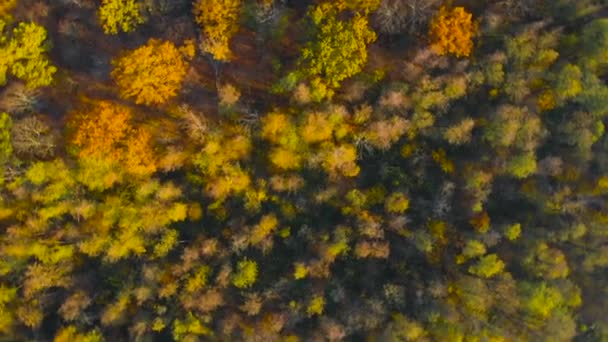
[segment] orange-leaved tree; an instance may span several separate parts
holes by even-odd
[[[193,10],[196,21],[202,27],[204,38],[202,49],[206,52],[211,54],[215,60],[222,61],[227,61],[231,59],[232,55],[229,44],[231,39],[238,30],[238,22],[241,5],[241,0],[198,0],[194,3]]]
[[[77,149],[77,153],[80,158],[93,158],[122,166],[127,172],[137,175],[147,175],[156,171],[156,158],[153,149],[151,135],[144,127],[135,127],[132,123],[133,112],[129,107],[107,101],[95,101],[83,110],[74,113],[70,123],[74,130],[71,142]]]
[[[429,34],[432,42],[432,48],[440,55],[448,54],[453,54],[458,57],[465,57],[469,56],[473,48],[473,38],[477,30],[477,26],[472,18],[472,14],[468,12],[462,7],[456,7],[450,10],[443,5],[430,23],[430,30]]]
[[[170,42],[154,39],[150,39],[146,44],[124,55],[113,61],[114,67],[112,74],[120,90],[121,95],[126,98],[134,98],[137,104],[162,104],[174,97],[181,88],[183,80],[187,71],[187,64],[186,59],[190,57]]]

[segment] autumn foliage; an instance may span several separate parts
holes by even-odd
[[[0,0],[0,341],[102,342],[107,341],[264,341],[511,342],[608,341],[608,201],[608,22],[602,0],[499,0],[493,1],[381,0]],[[483,37],[483,46],[473,48],[475,36]]]
[[[193,10],[196,21],[202,28],[204,38],[202,47],[203,51],[211,54],[215,60],[222,61],[229,61],[232,57],[232,52],[229,45],[231,39],[238,30],[238,21],[241,4],[241,0],[197,0],[193,6]]]
[[[116,34],[120,31],[127,32],[133,31],[136,26],[143,23],[144,19],[140,12],[140,4],[135,0],[103,0],[98,12],[99,19],[106,34]]]
[[[47,53],[50,47],[47,38],[47,32],[45,28],[32,22],[30,23],[20,22],[9,34],[7,24],[9,23],[0,17],[0,87],[7,83],[8,73],[19,79],[23,80],[28,88],[35,88],[50,85],[57,70],[57,68],[51,64]]]
[[[317,37],[303,48],[300,62],[303,66],[303,71],[310,80],[312,91],[312,98],[316,101],[332,97],[335,89],[339,87],[342,81],[359,73],[367,61],[367,46],[376,40],[376,34],[370,29],[367,15],[357,12],[347,20],[341,20],[338,13],[345,8],[350,8],[343,2],[334,4],[324,3],[314,8],[309,14],[316,28]],[[370,8],[363,6],[366,10]]]
[[[458,57],[468,57],[473,49],[473,39],[477,30],[476,24],[472,18],[472,14],[468,12],[462,7],[457,7],[450,9],[444,6],[438,12],[431,22],[429,35],[431,40],[433,49],[440,55],[448,54],[452,54]]]
[[[126,98],[133,98],[137,104],[162,104],[175,97],[180,89],[187,70],[186,56],[171,42],[154,39],[150,39],[147,44],[129,52],[113,61],[114,67],[112,75],[118,86],[122,96]]]
[[[155,158],[150,134],[143,126],[135,127],[133,123],[133,111],[128,107],[107,101],[99,101],[90,105],[84,110],[74,113],[72,124],[76,130],[71,143],[78,148],[78,155],[82,158],[93,158],[105,160],[119,164],[130,173],[138,175],[148,175],[156,170]]]

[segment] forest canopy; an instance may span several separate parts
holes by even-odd
[[[0,0],[0,341],[418,341],[491,341],[608,341],[608,135],[608,5],[605,1],[455,0]]]

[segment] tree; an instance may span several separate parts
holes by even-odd
[[[260,221],[253,229],[251,233],[251,237],[250,239],[252,244],[258,244],[275,230],[277,229],[279,222],[277,218],[274,214],[269,214],[263,216]]]
[[[525,282],[520,285],[520,290],[524,299],[523,303],[526,313],[534,317],[544,319],[550,316],[553,311],[554,310],[563,305],[563,297],[560,291],[555,287],[543,282],[541,283],[531,283]]]
[[[213,331],[207,327],[203,325],[200,319],[196,317],[189,311],[185,319],[175,319],[174,324],[172,335],[175,341],[182,341],[195,340],[197,336],[206,336],[213,335]]]
[[[527,107],[518,107],[510,105],[501,105],[497,110],[490,123],[486,126],[484,137],[494,148],[516,148],[525,151],[533,151],[537,146],[546,133],[541,120],[538,116],[528,110]]]
[[[239,164],[247,159],[252,148],[252,144],[248,132],[241,127],[237,126],[220,127],[220,128],[206,136],[205,144],[202,148],[201,152],[194,156],[193,161],[194,165],[199,169],[204,177],[205,189],[210,196],[218,201],[216,203],[217,206],[231,194],[241,194],[247,190],[252,182],[248,172]]]
[[[593,68],[599,67],[608,63],[608,52],[606,52],[608,47],[608,19],[603,18],[601,19],[597,19],[592,21],[585,26],[582,31],[581,43],[583,56],[582,55],[583,62]]]
[[[551,248],[545,243],[541,243],[524,259],[525,266],[528,267],[530,273],[548,280],[552,280],[567,277],[570,271],[565,254],[560,250],[555,248]]]
[[[473,274],[485,278],[490,278],[502,272],[505,266],[504,262],[498,258],[497,254],[490,254],[480,258],[478,262],[474,266],[469,267],[468,271]]]
[[[472,19],[472,14],[468,12],[462,7],[456,7],[452,9],[442,6],[431,22],[429,35],[432,43],[432,48],[440,55],[448,54],[453,54],[457,57],[467,57],[471,54],[473,47],[473,38],[478,30],[476,24]]]
[[[537,166],[536,157],[534,153],[531,152],[518,155],[509,160],[506,167],[506,171],[510,174],[517,178],[525,178],[532,174],[536,171]]]
[[[178,48],[172,42],[150,39],[147,44],[127,53],[113,61],[114,68],[112,72],[112,76],[118,85],[121,95],[126,98],[134,98],[137,104],[162,104],[175,97],[180,89],[187,70],[186,58]]]
[[[56,145],[57,137],[48,125],[37,116],[29,116],[14,123],[12,130],[12,141],[14,149],[17,154],[39,158],[45,158],[53,156]]]
[[[310,318],[310,316],[319,315],[323,314],[324,309],[326,304],[325,299],[322,295],[315,295],[310,301],[306,309],[307,314]]]
[[[28,88],[34,88],[50,85],[57,68],[51,65],[47,55],[50,46],[47,40],[47,33],[45,28],[34,23],[20,23],[12,30],[12,34],[9,37],[5,31],[7,28],[7,22],[0,18],[0,56],[0,86],[7,84],[7,73],[10,72],[13,76],[25,81]]]
[[[72,115],[72,119],[70,123],[74,130],[71,142],[77,149],[76,153],[80,158],[107,162],[114,165],[123,167],[125,171],[135,175],[148,175],[156,171],[156,158],[153,147],[150,133],[143,127],[135,127],[132,122],[133,113],[129,107],[107,101],[94,101]]]
[[[312,91],[311,95],[313,100],[318,101],[332,97],[334,89],[338,88],[343,80],[360,72],[367,59],[367,45],[375,41],[377,35],[369,28],[367,17],[357,12],[353,15],[351,19],[345,20],[338,19],[338,10],[331,6],[320,5],[313,8],[309,14],[316,30],[316,37],[303,48],[299,62],[304,76],[310,79]]]
[[[258,271],[257,262],[253,261],[246,258],[238,262],[236,272],[232,278],[232,282],[234,286],[241,289],[251,287],[255,282],[257,278]]]
[[[372,146],[382,150],[387,150],[405,134],[413,130],[413,126],[411,122],[398,116],[393,116],[389,119],[376,121],[370,124],[363,133],[363,136]]]
[[[396,34],[406,32],[413,35],[419,28],[426,24],[436,9],[438,2],[437,0],[382,0],[378,9],[372,13],[372,23],[382,32],[390,34]]]
[[[82,342],[100,342],[104,341],[103,335],[99,331],[95,330],[85,333],[80,333],[75,326],[69,325],[71,326],[65,327],[60,329],[56,335],[53,341],[56,342],[71,342],[75,341]]]
[[[125,32],[133,31],[135,27],[144,22],[144,19],[141,14],[139,4],[136,0],[103,0],[98,12],[99,19],[106,34],[118,34],[119,29]]]
[[[410,202],[408,198],[404,193],[400,192],[393,192],[390,196],[386,198],[385,205],[385,210],[390,213],[396,213],[401,214],[405,212],[409,207]]]
[[[466,118],[459,123],[450,127],[444,132],[443,136],[450,144],[455,145],[460,145],[468,143],[470,140],[472,131],[475,125],[475,121],[470,118]]]
[[[484,255],[486,253],[486,249],[485,245],[481,242],[476,240],[468,240],[460,255],[457,256],[456,261],[460,264],[471,258],[472,258]]]
[[[399,313],[392,315],[392,320],[388,327],[387,335],[388,341],[392,342],[405,341],[415,341],[423,337],[428,334],[420,323],[416,321],[408,319],[409,318]]]
[[[322,163],[323,168],[333,177],[341,176],[354,177],[358,175],[360,171],[360,167],[356,164],[357,154],[356,148],[353,145],[347,144],[336,146],[328,146],[322,153],[323,158]]]
[[[7,85],[0,99],[0,110],[3,110],[11,114],[16,115],[33,112],[39,109],[41,102],[39,98],[41,94],[39,89],[28,88],[27,86],[20,82],[12,82],[11,84]]]
[[[578,66],[570,64],[566,64],[560,71],[557,75],[555,82],[555,90],[556,96],[559,101],[564,101],[575,97],[582,92],[583,88],[582,84],[582,80],[583,74],[581,70]]]
[[[219,106],[224,108],[229,109],[236,105],[240,98],[241,94],[237,88],[230,84],[224,84],[219,88],[218,92],[219,102]]]
[[[202,47],[203,51],[210,53],[215,60],[222,61],[229,61],[232,57],[232,53],[229,45],[232,38],[238,29],[238,22],[241,5],[241,0],[198,0],[194,3],[193,10],[196,22],[202,26],[203,34],[204,38]]]
[[[304,122],[299,131],[300,135],[305,142],[309,144],[317,143],[322,142],[328,140],[332,137],[333,129],[333,124],[330,120],[329,116],[325,113],[321,112],[314,112],[312,113],[308,113]]]
[[[64,320],[69,321],[74,321],[78,319],[82,314],[84,309],[90,305],[92,301],[90,297],[83,291],[78,291],[68,297],[60,307],[59,312]]]

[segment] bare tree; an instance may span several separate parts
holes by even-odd
[[[436,10],[439,3],[439,0],[382,0],[381,4],[372,17],[372,24],[383,33],[392,34],[397,34],[406,32],[410,34],[414,33],[425,25]]]
[[[49,126],[36,116],[30,116],[18,121],[13,125],[12,132],[12,142],[14,150],[18,154],[41,158],[46,158],[53,155],[56,144],[56,136]]]
[[[538,12],[539,8],[544,5],[547,1],[539,0],[501,0],[499,3],[500,6],[504,8],[509,15],[517,17],[525,17],[533,15],[536,12]]]
[[[204,141],[206,135],[209,129],[208,123],[205,117],[200,113],[196,112],[186,105],[181,105],[178,109],[176,113],[181,119],[180,123],[180,127],[186,131],[190,138],[200,142]]]
[[[40,100],[39,102],[40,91],[38,90],[27,88],[24,84],[17,82],[12,82],[2,93],[0,97],[0,110],[17,115],[30,112],[35,111],[40,107]]]

